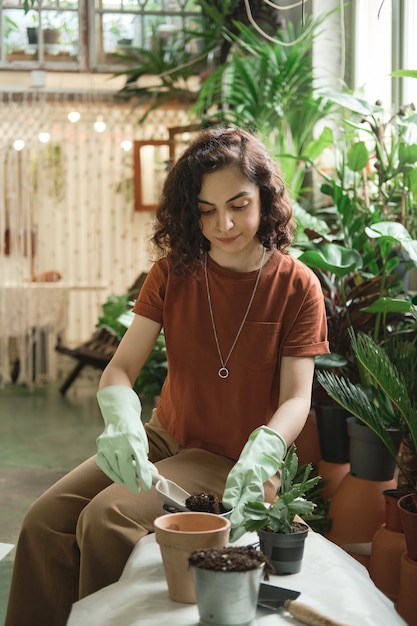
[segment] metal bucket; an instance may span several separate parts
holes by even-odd
[[[264,563],[259,567],[252,570],[241,572],[216,571],[193,567],[197,602],[200,618],[200,624],[204,626],[248,626],[255,618],[261,579],[263,575]]]

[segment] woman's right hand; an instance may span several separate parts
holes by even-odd
[[[139,398],[133,389],[124,385],[111,385],[100,389],[97,393],[97,398],[105,424],[104,432],[97,438],[98,451],[97,456],[97,464],[107,476],[117,483],[124,484],[132,491],[136,493],[142,488],[146,491],[150,491],[152,484],[152,474],[158,471],[148,459],[149,446],[145,430],[141,418],[141,404]]]

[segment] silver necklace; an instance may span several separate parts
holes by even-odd
[[[207,264],[207,253],[205,256],[205,277],[208,301],[213,331],[221,366],[218,372],[218,376],[223,379],[226,379],[229,375],[229,370],[226,366],[234,349],[242,330],[247,318],[257,289],[261,274],[265,256],[266,249],[264,248],[260,267],[258,272],[253,291],[243,318],[238,331],[227,356],[225,360],[223,360],[216,328],[212,306],[211,298],[208,279]]]

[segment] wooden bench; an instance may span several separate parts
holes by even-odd
[[[113,329],[106,325],[102,325],[97,328],[90,339],[77,347],[72,349],[60,343],[54,348],[57,352],[74,358],[77,362],[64,381],[60,388],[60,393],[64,395],[79,375],[85,366],[91,366],[97,369],[103,370],[112,358],[120,342],[120,337]],[[136,299],[146,277],[148,273],[142,273],[136,280],[127,292],[133,301]]]

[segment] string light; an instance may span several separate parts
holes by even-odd
[[[47,132],[41,132],[38,137],[40,142],[43,143],[48,143],[50,140],[50,134]]]
[[[15,140],[13,143],[13,147],[16,151],[20,151],[24,149],[25,143],[24,141],[19,139],[20,140]]]
[[[94,124],[94,129],[99,133],[104,132],[106,128],[106,124],[101,120],[99,118]]]
[[[121,147],[125,152],[130,151],[132,148],[132,142],[129,140],[125,140],[121,142]]]
[[[71,111],[68,115],[68,120],[73,123],[75,123],[79,121],[80,117],[81,117],[79,112],[77,111]]]

